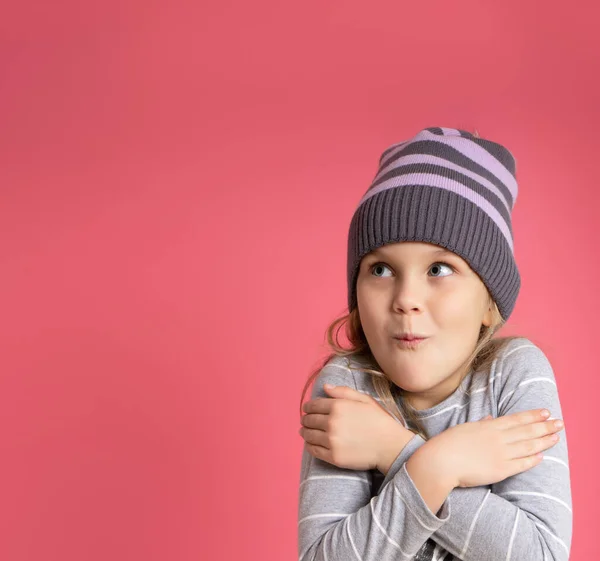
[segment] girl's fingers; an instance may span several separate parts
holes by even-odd
[[[532,423],[546,420],[549,415],[544,416],[543,412],[548,410],[542,409],[538,409],[534,410],[530,410],[498,417],[492,421],[503,429],[508,429]]]
[[[533,455],[548,449],[555,445],[559,441],[559,436],[556,434],[549,435],[534,439],[517,442],[508,445],[509,449],[510,459],[518,459]]]
[[[565,425],[556,425],[563,422],[559,420],[550,420],[552,421],[537,422],[532,424],[518,426],[507,430],[505,435],[507,443],[511,443],[531,439],[538,438],[555,433],[563,429]]]
[[[302,416],[301,422],[304,427],[326,431],[328,427],[328,421],[329,415],[321,414],[315,414],[306,414]]]
[[[329,449],[316,445],[314,445],[307,443],[305,445],[309,453],[314,457],[322,460],[329,463],[333,463],[332,460],[331,452]]]
[[[364,402],[368,402],[372,400],[372,397],[367,395],[366,394],[348,386],[333,386],[330,384],[324,384],[324,389],[327,393],[335,398],[343,398],[355,400]]]
[[[327,434],[323,431],[303,427],[299,430],[302,437],[307,443],[329,449],[329,442]]]
[[[333,399],[331,398],[316,398],[304,403],[302,408],[305,413],[311,413],[328,414],[332,405]]]
[[[527,457],[515,459],[508,462],[508,472],[506,477],[510,477],[523,472],[534,467],[543,461],[543,456],[540,454],[535,454]]]

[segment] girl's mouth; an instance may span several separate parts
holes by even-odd
[[[406,349],[411,349],[419,347],[419,346],[428,339],[425,338],[413,338],[409,339],[403,338],[395,338],[395,340],[400,347]]]

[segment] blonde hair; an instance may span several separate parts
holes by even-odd
[[[334,357],[353,357],[367,366],[364,368],[349,368],[370,374],[373,385],[384,409],[408,428],[406,420],[407,418],[415,428],[414,432],[426,440],[428,436],[425,429],[419,421],[415,414],[415,410],[406,399],[406,392],[394,384],[380,368],[371,352],[360,321],[358,309],[354,307],[353,311],[338,318],[329,325],[326,331],[326,336],[329,347],[333,352],[326,357],[320,366],[313,371],[305,384],[300,402],[300,417],[302,417],[302,406],[307,389],[324,367]],[[519,336],[511,336],[494,338],[494,334],[505,324],[497,306],[488,291],[489,300],[492,308],[492,320],[490,326],[481,326],[479,337],[474,349],[464,364],[464,372],[461,382],[471,369],[478,371],[488,369],[501,350],[509,342]],[[338,340],[339,329],[346,323],[346,335],[351,346],[346,349],[341,346]],[[401,398],[396,402],[394,394]]]

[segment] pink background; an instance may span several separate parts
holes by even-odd
[[[381,150],[427,126],[460,127],[506,144],[516,156],[520,193],[513,216],[517,259],[523,279],[522,291],[505,333],[529,336],[545,350],[556,371],[569,444],[575,523],[571,560],[598,559],[597,523],[598,405],[598,216],[600,205],[597,164],[600,90],[596,6],[591,0],[573,6],[532,2],[259,2],[74,2],[6,3],[0,23],[1,370],[0,379],[0,558],[7,561],[261,559],[295,559],[298,485],[302,440],[298,434],[300,393],[309,372],[325,352],[324,329],[346,306],[346,237],[351,215],[374,175]]]

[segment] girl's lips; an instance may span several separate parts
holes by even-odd
[[[426,338],[421,338],[405,339],[395,338],[398,345],[402,348],[416,348],[428,339]]]

